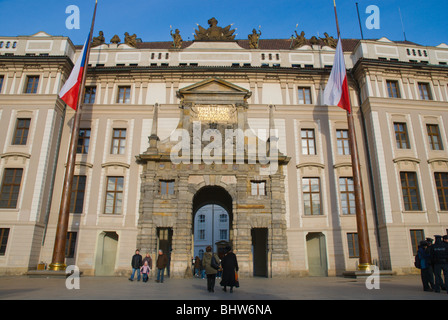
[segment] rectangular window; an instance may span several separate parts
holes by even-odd
[[[350,155],[349,139],[348,134],[348,130],[344,130],[346,129],[342,130],[337,130],[336,132],[337,142],[338,154],[343,155]]]
[[[10,168],[4,170],[4,173],[1,187],[0,200],[0,208],[16,208],[20,189],[23,172],[23,169],[8,169]]]
[[[320,178],[302,178],[302,186],[304,202],[304,211],[305,215],[321,215],[322,213],[321,205],[320,182]]]
[[[37,90],[39,82],[39,76],[28,76],[27,78],[25,90],[25,93],[30,94],[38,93],[37,92]]]
[[[432,97],[429,83],[418,83],[418,85],[420,97],[421,100],[432,100]]]
[[[163,195],[173,195],[174,193],[174,185],[175,181],[173,180],[160,180],[160,194]]]
[[[315,155],[316,153],[315,142],[315,138],[314,129],[303,129],[301,130],[302,148],[302,154],[305,155]]]
[[[309,87],[299,87],[298,90],[298,104],[312,104],[311,92],[311,88]]]
[[[439,202],[440,208],[440,210],[444,211],[448,211],[448,173],[446,172],[437,172],[435,173],[434,173]]]
[[[406,123],[394,123],[395,134],[397,146],[398,149],[410,149],[410,145],[408,136],[407,127]]]
[[[92,104],[95,102],[96,90],[96,86],[86,86],[85,88],[84,103],[87,104]]]
[[[398,81],[394,80],[387,80],[386,83],[387,84],[388,96],[391,98],[401,98],[399,88]]]
[[[82,213],[83,211],[83,207],[84,199],[86,184],[86,176],[82,175],[75,175],[73,178],[70,201],[70,208],[69,212],[74,213]]]
[[[122,212],[123,191],[124,177],[107,177],[107,188],[106,192],[105,213],[108,214],[121,214]]]
[[[129,86],[120,86],[118,89],[117,103],[127,104],[130,103],[130,95],[131,87]]]
[[[349,254],[349,258],[359,258],[359,251],[358,238],[358,234],[356,233],[347,233],[347,238]]]
[[[10,229],[8,228],[0,228],[0,256],[4,256],[5,255],[8,241],[9,233]]]
[[[339,182],[341,197],[341,202],[342,214],[347,215],[356,214],[356,205],[355,200],[354,185],[353,178],[351,177],[341,177],[339,178]]]
[[[251,181],[251,195],[254,196],[266,195],[266,181]]]
[[[111,152],[113,154],[124,154],[126,145],[126,129],[113,129],[112,145]]]
[[[88,152],[90,141],[90,137],[91,129],[80,129],[78,139],[77,147],[77,151],[75,151],[79,154],[87,154]]]
[[[199,240],[205,240],[205,231],[204,229],[200,229],[199,232]]]
[[[220,240],[226,240],[227,238],[227,229],[220,229],[219,232],[220,236]]]
[[[26,145],[29,132],[30,125],[31,119],[17,119],[16,124],[15,130],[12,143],[14,145]]]
[[[419,192],[417,177],[416,172],[400,172],[401,183],[403,196],[404,205],[406,211],[418,211],[422,210]]]
[[[425,240],[424,233],[424,231],[422,230],[410,230],[411,242],[413,253],[414,257],[417,254],[418,248],[420,241],[421,241]]]
[[[77,234],[76,232],[67,232],[67,237],[65,253],[65,258],[73,258],[74,256],[76,246]]]
[[[2,90],[4,80],[4,76],[2,75],[0,75],[0,92],[1,94]]]
[[[443,150],[443,146],[440,134],[439,127],[437,124],[427,124],[427,129],[429,144],[431,148],[431,150]]]

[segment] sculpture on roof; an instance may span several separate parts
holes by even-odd
[[[298,31],[294,31],[296,35],[296,37],[293,37],[292,43],[291,44],[291,48],[294,49],[299,48],[306,44],[305,32],[303,30],[300,35],[296,32]]]
[[[99,31],[99,36],[97,37],[93,37],[92,41],[92,45],[90,46],[94,47],[99,46],[105,43],[105,39],[103,31]]]
[[[118,35],[114,35],[114,37],[109,41],[113,44],[118,44],[122,41],[121,40]]]
[[[170,33],[173,39],[173,42],[172,47],[173,47],[177,49],[181,49],[183,40],[178,29],[176,29],[174,33],[170,29]]]
[[[137,38],[136,34],[134,34],[131,36],[127,31],[125,34],[125,44],[126,44],[132,47],[136,47],[137,42]]]
[[[256,29],[253,29],[251,34],[248,35],[250,49],[258,49],[259,47],[259,39],[261,35],[261,31],[260,31],[257,33]]]
[[[233,41],[236,36],[232,34],[236,31],[234,30],[230,30],[231,24],[224,28],[217,26],[218,22],[214,17],[210,19],[209,18],[208,23],[210,27],[206,29],[198,25],[199,30],[195,30],[195,40],[210,41]]]
[[[337,47],[337,40],[332,37],[329,36],[328,33],[324,32],[325,38],[320,38],[324,43],[326,45],[330,47],[335,48]]]

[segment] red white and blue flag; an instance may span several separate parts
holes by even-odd
[[[60,91],[59,96],[65,103],[73,109],[77,111],[78,100],[80,92],[80,88],[82,81],[84,70],[86,68],[87,54],[90,36],[90,32],[86,42],[84,45],[82,52],[77,61],[69,77]]]
[[[341,39],[338,40],[334,62],[330,76],[326,87],[324,93],[324,104],[329,105],[333,105],[338,106],[344,109],[350,113],[351,112],[351,108],[349,96],[349,92],[347,78],[346,69],[342,47]]]

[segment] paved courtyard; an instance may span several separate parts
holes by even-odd
[[[215,293],[209,293],[206,289],[206,279],[165,279],[165,283],[155,283],[153,277],[146,283],[136,281],[132,282],[125,277],[92,277],[82,276],[79,280],[79,289],[67,289],[65,278],[32,278],[24,276],[16,277],[0,277],[0,300],[132,300],[159,300],[212,301],[229,300],[256,301],[279,300],[448,300],[448,293],[423,292],[421,284],[420,276],[395,276],[381,279],[375,284],[379,285],[379,289],[367,289],[365,280],[359,280],[337,277],[279,278],[281,279],[254,278],[240,279],[241,286],[235,289],[234,293],[224,292],[218,284],[215,288]]]

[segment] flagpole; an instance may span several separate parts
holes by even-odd
[[[350,107],[347,111],[348,132],[349,138],[349,143],[352,165],[354,187],[356,211],[356,215],[359,250],[359,260],[358,269],[361,271],[369,271],[372,264],[367,222],[365,204],[362,182],[360,167],[358,150],[357,146],[354,121]],[[337,13],[336,2],[337,1],[333,0],[338,37],[341,40],[340,31]]]
[[[52,262],[49,266],[49,269],[53,271],[58,271],[65,270],[65,249],[66,245],[68,228],[71,190],[74,174],[76,155],[76,149],[80,128],[81,113],[83,98],[85,91],[85,85],[92,39],[96,14],[98,1],[96,0],[87,46],[85,66],[83,70],[82,78],[78,96],[77,106],[71,135],[64,182],[62,192],[60,208],[53,253]]]

